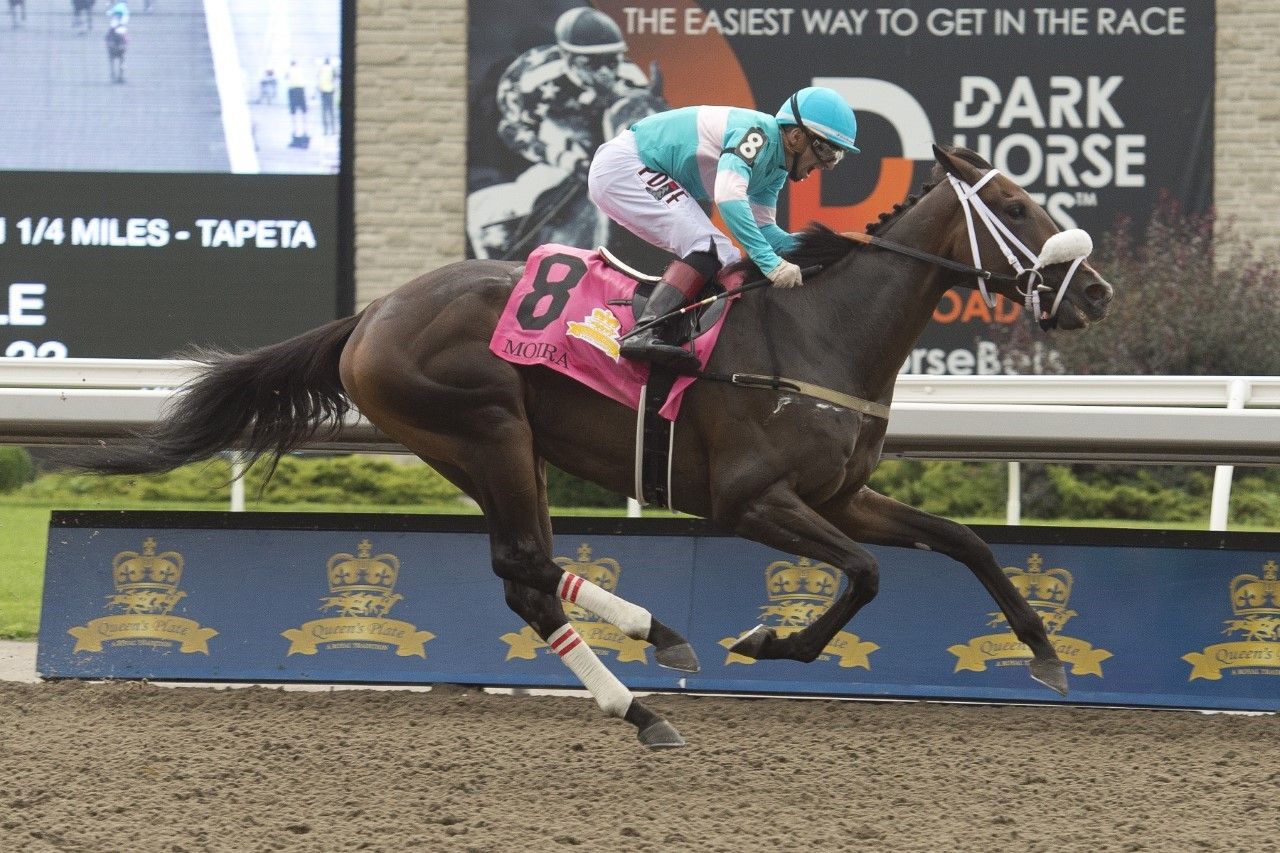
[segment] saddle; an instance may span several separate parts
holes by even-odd
[[[684,391],[695,378],[620,357],[620,338],[641,313],[659,278],[637,271],[605,250],[588,250],[548,243],[531,253],[490,339],[490,352],[511,363],[552,369],[637,412],[637,454],[635,495],[647,503],[670,506],[670,452],[673,442],[672,422],[676,419]],[[731,297],[710,302],[678,318],[677,330],[705,365],[724,322]],[[703,293],[719,293],[741,283],[731,278],[723,284],[711,283]]]

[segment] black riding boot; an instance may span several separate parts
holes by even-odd
[[[670,318],[623,342],[620,352],[624,357],[635,360],[652,362],[682,372],[694,371],[701,367],[698,358],[689,350],[674,343],[675,318]],[[683,261],[674,261],[668,268],[662,281],[657,284],[649,297],[642,315],[636,321],[637,327],[683,306],[686,301],[685,292],[697,293],[707,278]],[[669,283],[668,279],[675,279],[681,286]]]

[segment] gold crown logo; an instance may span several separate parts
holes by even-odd
[[[618,337],[621,323],[611,311],[602,307],[597,307],[581,321],[571,321],[567,323],[566,335],[583,340],[615,359],[619,357],[619,346]]]
[[[1226,622],[1227,627],[1222,633],[1242,632],[1249,641],[1263,641],[1280,640],[1280,581],[1277,577],[1278,567],[1275,560],[1268,560],[1263,566],[1263,577],[1248,573],[1237,575],[1229,584],[1232,610],[1236,617]]]
[[[372,544],[367,538],[358,543],[357,554],[339,553],[330,556],[327,565],[329,589],[332,595],[323,599],[321,610],[338,609],[341,616],[384,616],[403,596],[393,591],[402,565],[395,554],[384,553],[372,556]]]
[[[799,557],[796,563],[783,560],[775,561],[765,568],[766,590],[771,601],[802,599],[830,604],[834,599],[839,588],[840,572],[826,563],[814,563],[806,557]]]
[[[1040,616],[1050,634],[1057,633],[1077,612],[1067,608],[1074,581],[1071,573],[1064,568],[1052,568],[1043,571],[1043,558],[1037,553],[1032,553],[1028,558],[1026,571],[1014,566],[1003,567],[1003,570],[1020,594]],[[992,614],[995,618],[991,625],[1004,621],[1003,614]]]
[[[804,626],[809,624],[833,604],[840,585],[840,572],[826,563],[814,563],[806,557],[799,557],[795,563],[784,560],[775,561],[765,568],[766,592],[771,603],[762,607],[762,616],[775,616],[778,626]]]
[[[115,594],[108,597],[107,607],[116,607],[127,613],[167,614],[187,594],[176,589],[182,577],[184,558],[176,550],[156,554],[156,541],[152,536],[143,541],[143,552],[123,551],[116,554],[112,562]]]
[[[1280,582],[1277,578],[1277,563],[1272,559],[1263,564],[1263,577],[1247,573],[1236,576],[1230,583],[1230,589],[1232,609],[1237,616],[1273,616],[1280,617]]]
[[[622,568],[616,559],[608,558],[592,559],[592,550],[588,544],[584,543],[578,547],[576,561],[566,557],[554,557],[554,562],[564,570],[577,575],[611,593],[617,591]],[[599,621],[599,617],[575,604],[564,602],[564,609],[571,621]]]

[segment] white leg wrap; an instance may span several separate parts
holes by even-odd
[[[569,572],[563,572],[557,591],[560,599],[580,606],[619,628],[631,639],[648,639],[652,616],[646,609],[626,601],[579,576]]]
[[[631,692],[604,665],[571,625],[567,623],[546,639],[551,648],[580,680],[595,699],[602,711],[608,715],[621,718],[625,715],[633,699]]]

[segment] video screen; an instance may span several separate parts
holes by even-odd
[[[0,357],[167,357],[191,345],[241,348],[270,343],[351,310],[349,183],[342,94],[353,89],[343,61],[355,13],[339,0],[14,0],[0,9],[0,75],[7,92],[0,129]]]

